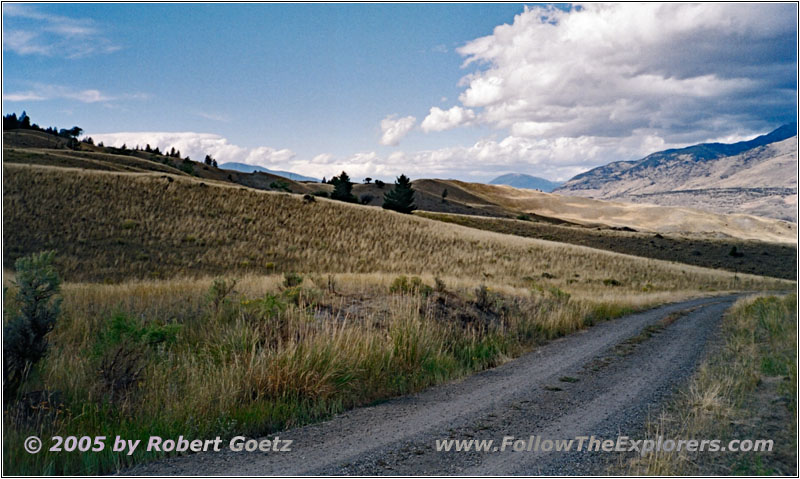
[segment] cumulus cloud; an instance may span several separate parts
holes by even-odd
[[[163,151],[173,148],[180,151],[183,157],[188,156],[197,161],[202,160],[208,153],[220,163],[231,162],[240,162],[270,168],[282,167],[290,164],[295,157],[295,153],[288,149],[279,149],[263,146],[252,148],[242,147],[231,143],[225,138],[219,135],[207,133],[183,132],[120,132],[118,133],[104,133],[92,135],[95,142],[102,142],[108,146],[120,147],[124,144],[131,148],[137,145],[143,147],[148,144],[153,148],[157,147]]]
[[[796,4],[592,3],[565,11],[554,7],[532,7],[515,17],[513,24],[497,26],[492,35],[472,40],[457,50],[465,59],[464,66],[475,66],[478,70],[462,78],[464,89],[459,98],[464,107],[479,108],[480,120],[499,128],[508,128],[513,135],[546,138],[590,136],[625,138],[644,128],[666,140],[700,141],[726,135],[737,129],[759,130],[774,125],[775,117],[791,118],[796,107]]]
[[[422,130],[426,132],[447,130],[455,127],[468,125],[474,121],[476,116],[474,111],[457,106],[455,106],[447,110],[443,110],[437,107],[431,107],[428,116],[422,121],[421,126]]]
[[[119,46],[113,43],[104,33],[104,29],[93,20],[88,18],[77,18],[43,13],[30,5],[10,4],[3,7],[3,50],[13,52],[19,55],[59,56],[67,58],[83,58],[91,55],[109,53],[119,50]]]
[[[634,159],[662,149],[679,147],[701,142],[751,138],[794,118],[796,109],[796,63],[797,5],[785,4],[593,3],[565,9],[553,7],[528,7],[509,24],[496,27],[491,35],[471,40],[456,50],[464,57],[463,67],[472,70],[460,80],[459,105],[446,110],[433,106],[420,125],[424,132],[436,132],[478,123],[495,128],[502,139],[482,140],[471,146],[398,154],[388,160],[407,162],[421,172],[483,179],[500,171],[519,171],[561,180],[609,161]]]
[[[414,126],[416,118],[412,116],[397,118],[397,115],[389,115],[381,121],[380,127],[381,125],[382,134],[380,142],[383,145],[393,146],[398,144],[400,140],[408,134]]]

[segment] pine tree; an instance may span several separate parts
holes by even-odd
[[[412,187],[410,179],[402,174],[396,180],[394,189],[388,192],[384,196],[384,201],[383,208],[408,214],[417,209],[414,203],[414,195],[415,191]]]
[[[341,201],[350,202],[358,202],[358,200],[352,193],[353,184],[351,183],[348,175],[343,171],[338,177],[334,176],[329,182],[334,185],[334,189],[331,194],[331,198]]]

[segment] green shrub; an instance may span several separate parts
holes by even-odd
[[[292,191],[290,187],[289,183],[283,181],[277,180],[279,181],[274,181],[270,183],[269,187],[272,189],[283,191],[291,193]]]
[[[283,285],[288,288],[291,288],[300,285],[303,281],[303,277],[297,273],[291,272],[287,272],[289,273],[284,273],[284,278]]]
[[[168,347],[177,343],[177,335],[181,328],[180,324],[163,324],[153,323],[142,325],[137,320],[122,312],[114,314],[104,330],[100,332],[95,343],[95,354],[99,356],[104,354],[118,346],[126,344],[136,344],[156,348],[161,345]]]
[[[415,276],[411,277],[410,279],[404,275],[400,275],[394,279],[390,287],[390,293],[417,294],[422,294],[423,296],[427,296],[433,292],[433,288],[425,284],[419,277]]]
[[[616,287],[617,286],[621,286],[622,284],[621,282],[613,278],[603,279],[603,284],[607,286],[612,286]]]
[[[16,276],[14,283],[18,290],[16,299],[19,306],[19,313],[3,327],[4,397],[7,402],[15,397],[20,387],[27,377],[32,367],[46,355],[48,344],[46,336],[53,328],[60,313],[61,298],[56,296],[60,291],[61,281],[53,264],[55,252],[45,252],[18,259],[15,264]]]
[[[216,278],[214,279],[207,295],[208,300],[215,314],[219,312],[222,306],[229,304],[228,296],[232,293],[237,282],[235,279],[227,280],[223,278]]]

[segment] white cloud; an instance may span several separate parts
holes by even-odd
[[[58,56],[68,58],[81,58],[96,54],[111,53],[121,48],[103,34],[103,28],[90,18],[77,18],[43,13],[39,10],[28,5],[16,4],[9,4],[3,6],[3,50],[10,51],[20,55]]]
[[[162,151],[167,151],[174,147],[181,152],[182,157],[188,156],[197,161],[209,154],[220,163],[231,162],[241,162],[273,169],[290,165],[295,156],[294,152],[288,149],[279,149],[263,146],[252,148],[246,148],[231,143],[225,138],[219,135],[206,133],[184,132],[120,132],[118,133],[103,133],[91,135],[96,142],[102,142],[106,145],[119,147],[124,144],[131,148],[137,145],[143,147],[148,144],[153,148],[157,147]]]
[[[76,89],[69,87],[58,85],[50,85],[36,84],[32,89],[25,91],[3,94],[3,100],[20,102],[25,101],[42,101],[58,99],[65,99],[78,101],[84,103],[108,103],[116,100],[127,99],[140,100],[149,98],[149,95],[142,93],[125,94],[114,96],[104,93],[96,89]]]
[[[460,126],[464,126],[470,124],[474,121],[476,116],[474,111],[457,106],[455,106],[447,110],[443,110],[437,107],[430,108],[428,116],[422,121],[421,126],[422,130],[426,132],[441,131]]]
[[[393,146],[398,144],[400,140],[410,132],[416,122],[416,118],[412,116],[397,118],[397,115],[389,115],[381,121],[381,125],[382,135],[380,140],[380,144]]]
[[[479,120],[499,128],[509,128],[512,135],[551,139],[578,136],[626,138],[645,127],[667,141],[682,138],[692,142],[730,134],[734,130],[762,130],[775,124],[768,123],[778,104],[782,117],[793,117],[796,88],[796,5],[782,4],[592,3],[565,11],[552,7],[532,7],[515,17],[513,24],[497,26],[492,35],[472,40],[457,50],[465,59],[464,65],[477,67],[476,71],[465,76],[460,84],[465,87],[459,98],[464,106],[478,109]],[[714,122],[723,114],[735,123]]]

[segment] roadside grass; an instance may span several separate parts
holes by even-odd
[[[157,281],[131,281],[118,284],[64,283],[62,315],[50,337],[49,356],[34,370],[22,397],[43,397],[33,410],[18,405],[5,411],[3,468],[7,474],[104,474],[167,454],[138,451],[131,456],[106,450],[96,453],[41,452],[32,456],[22,449],[22,441],[32,434],[44,439],[46,450],[51,436],[107,436],[107,445],[116,437],[145,440],[152,435],[206,439],[236,435],[259,436],[328,417],[345,409],[408,393],[504,363],[536,345],[648,305],[646,299],[635,303],[602,304],[537,290],[454,287],[444,278],[435,292],[432,282],[411,280],[419,287],[406,292],[389,292],[397,278],[351,275],[288,275],[248,276],[242,278]],[[16,306],[14,287],[8,287],[5,298],[6,317],[12,316]]]
[[[771,296],[751,297],[740,300],[727,312],[722,325],[722,345],[701,366],[691,381],[672,404],[647,423],[646,439],[721,439],[724,446],[732,439],[774,440],[773,452],[654,452],[641,457],[635,456],[613,469],[618,473],[633,475],[797,475],[797,389],[797,305],[796,294],[781,297]]]

